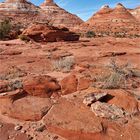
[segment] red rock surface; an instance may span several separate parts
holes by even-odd
[[[24,35],[32,39],[37,42],[50,42],[65,41],[78,41],[79,39],[79,35],[75,33],[71,32],[70,33],[67,29],[66,31],[62,29],[60,29],[56,27],[50,26],[46,24],[41,24],[37,23],[35,24],[34,24],[30,26],[26,29],[23,31],[22,35]]]
[[[23,87],[24,91],[28,93],[29,95],[43,97],[49,97],[47,98],[52,97],[50,96],[54,93],[57,93],[61,88],[56,79],[49,76],[44,75],[42,76],[30,76],[26,78],[23,84]]]
[[[17,140],[29,140],[26,134],[21,133],[14,130],[14,124],[5,123],[1,123],[0,121],[0,123],[2,126],[0,129],[0,136],[1,140],[6,140],[15,138],[13,139]]]
[[[68,75],[70,76],[65,77],[60,83],[62,91],[63,96],[64,95],[72,93],[77,91],[78,80],[76,76],[74,75]]]
[[[41,98],[30,96],[25,96],[27,95],[19,91],[12,91],[14,92],[9,92],[4,96],[1,95],[0,98],[1,104],[0,108],[0,112],[3,114],[7,114],[8,116],[22,120],[28,120],[37,121],[41,119],[48,111],[51,108],[52,104],[50,100],[51,99],[45,98]]]
[[[7,41],[0,41],[0,111],[0,123],[6,125],[6,129],[5,127],[0,128],[0,138],[8,137],[11,132],[15,138],[26,140],[26,136],[31,139],[40,140],[51,140],[55,139],[62,140],[93,140],[93,138],[96,140],[128,140],[128,138],[135,140],[140,137],[140,103],[139,99],[140,83],[140,38],[124,38],[104,37],[102,38],[83,38],[75,42],[57,42],[39,43],[31,41],[27,43],[20,40],[19,39]],[[84,100],[87,95],[96,93],[96,100],[100,100],[101,104],[110,105],[114,105],[126,112],[125,115],[120,118],[104,118],[95,115],[95,112],[92,112],[91,107],[83,103]],[[102,84],[107,84],[108,80],[108,77],[114,73],[112,63],[112,58],[116,62],[117,68],[125,80],[120,86],[115,89],[103,89]],[[74,58],[74,66],[67,71],[62,70],[58,71],[54,69],[54,60],[61,58],[66,59],[64,58]],[[62,89],[54,97],[51,92],[57,92],[58,82]],[[13,133],[13,128],[18,125],[22,125],[22,129]],[[106,113],[104,106],[100,110],[99,114]],[[50,98],[41,98],[48,93]],[[66,61],[66,66],[69,66],[72,62]],[[24,90],[25,84],[28,84],[26,93]],[[103,96],[103,92],[108,94],[100,99],[98,98]],[[114,84],[119,79],[117,78],[111,83]],[[116,75],[120,78],[120,73]],[[15,135],[19,132],[19,136]],[[7,88],[8,85],[11,89]],[[8,84],[12,82],[13,84]]]

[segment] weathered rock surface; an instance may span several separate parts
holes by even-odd
[[[136,99],[127,92],[123,90],[113,90],[115,91],[108,93],[111,95],[112,95],[113,98],[112,99],[107,101],[108,103],[113,104],[119,107],[124,109],[125,110],[130,113],[134,113],[139,111],[138,103]]]
[[[94,103],[91,105],[92,112],[93,111],[94,112],[96,116],[110,119],[115,119],[119,118],[124,117],[125,112],[120,108],[114,105],[109,104],[105,103],[103,103],[98,101]]]
[[[106,95],[107,97],[107,93],[92,93],[90,94],[85,96],[84,101],[83,99],[83,103],[87,105],[88,106],[89,106],[94,103],[94,102],[99,101],[105,97]]]
[[[89,78],[83,77],[79,77],[78,81],[78,85],[77,90],[82,90],[86,89],[91,86],[92,82],[93,81]]]
[[[11,117],[14,118],[21,120],[26,120],[37,121],[41,119],[49,110],[51,108],[52,104],[51,100],[47,98],[40,98],[32,96],[27,96],[21,92],[16,91],[18,92],[13,91],[8,93],[4,96],[0,96],[0,103],[1,101],[0,111],[2,114],[6,114]]]
[[[77,91],[78,80],[76,76],[74,75],[70,75],[66,77],[60,82],[62,93],[62,95],[66,95]]]
[[[4,123],[2,123],[2,127],[0,129],[0,139],[3,140],[13,139],[14,138],[16,140],[29,140],[28,136],[25,134],[18,132],[14,130],[14,124]]]
[[[23,90],[29,94],[29,95],[41,97],[48,97],[46,98],[52,97],[50,96],[54,93],[57,93],[61,88],[56,79],[46,75],[42,75],[44,76],[30,76],[26,78],[23,84]]]
[[[65,140],[103,140],[129,140],[127,139],[136,140],[140,137],[140,118],[139,113],[140,105],[139,100],[135,98],[134,94],[139,95],[139,84],[136,88],[134,81],[139,82],[140,78],[138,77],[132,77],[134,82],[129,81],[131,85],[134,84],[134,86],[124,90],[118,89],[100,89],[93,87],[91,87],[83,91],[78,90],[79,80],[81,84],[86,85],[83,81],[85,79],[93,79],[92,86],[96,85],[100,79],[109,74],[108,68],[105,66],[110,64],[110,59],[115,58],[118,65],[125,64],[130,61],[132,66],[139,75],[140,65],[140,61],[138,61],[140,57],[140,48],[139,46],[140,38],[121,38],[105,37],[103,38],[81,39],[80,41],[74,42],[57,42],[40,44],[35,42],[25,43],[20,40],[4,41],[0,41],[0,52],[18,51],[23,53],[19,55],[0,55],[0,77],[1,81],[0,106],[0,111],[7,113],[0,115],[0,122],[14,123],[23,126],[22,132],[38,140],[48,140],[52,139]],[[14,93],[5,92],[7,89],[7,84],[13,79],[20,79],[24,81],[29,75],[49,75],[56,78],[60,81],[71,74],[74,74],[78,81],[77,92],[57,98],[50,97],[52,98],[39,98],[42,96],[33,96],[22,91]],[[90,93],[109,93],[100,102],[105,102],[109,105],[114,105],[124,110],[129,113],[120,119],[108,119],[96,116],[91,110],[91,108],[83,104],[84,97]],[[52,70],[50,66],[52,61],[51,58],[55,55],[62,57],[73,55],[75,59],[75,65],[68,74],[61,71],[57,72]],[[0,138],[11,131],[10,127],[3,131],[0,124]],[[38,128],[45,124],[47,129],[42,132],[34,131]],[[117,55],[121,52],[126,52],[126,55]],[[39,120],[41,115],[43,111],[43,120]],[[6,77],[6,81],[2,81],[4,75]],[[103,58],[103,54],[109,54],[110,54]],[[21,140],[22,140],[22,136],[17,136]],[[51,107],[48,111],[46,107]],[[116,56],[111,55],[115,52]],[[24,121],[21,119],[28,120],[32,121]],[[81,81],[79,77],[83,77]],[[15,117],[19,119],[11,119]],[[54,133],[53,137],[50,133]],[[14,126],[12,128],[14,131]]]
[[[78,102],[74,102],[74,100],[60,99],[57,104],[55,104],[49,112],[43,119],[45,124],[46,124],[47,128],[53,131],[55,130],[55,128],[59,130],[54,132],[63,133],[62,136],[66,133],[65,132],[70,135],[72,131],[78,134],[79,132],[84,133],[92,133],[101,132],[102,130],[102,128],[100,120],[90,111],[89,112],[89,108],[85,108],[87,107],[83,105],[84,104]]]
[[[72,32],[69,32],[67,29],[66,31],[62,29],[60,29],[56,27],[50,26],[46,24],[40,24],[42,23],[38,24],[40,23],[36,24],[38,23],[34,24],[30,26],[26,29],[23,31],[22,35],[25,35],[37,42],[50,42],[65,41],[78,41],[79,39],[79,35]]]

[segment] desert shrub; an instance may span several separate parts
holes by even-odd
[[[0,23],[0,39],[5,39],[3,38],[7,37],[11,30],[11,24],[10,20],[6,19]]]
[[[58,71],[62,71],[69,72],[75,63],[74,57],[72,56],[68,57],[64,57],[57,60],[55,60],[52,62],[53,68],[54,70]]]
[[[126,81],[127,83],[128,78],[132,77],[132,73],[130,69],[129,70],[129,65],[128,63],[123,65],[118,65],[114,59],[113,58],[108,66],[111,70],[111,72],[109,76],[108,76],[104,82],[103,88],[109,89],[124,88],[126,85]]]
[[[112,59],[111,59],[110,63],[104,68],[107,69],[107,73],[106,74],[102,74],[96,77],[95,76],[96,82],[93,86],[105,89],[114,89],[123,88],[123,89],[127,88],[131,86],[132,87],[137,87],[138,84],[139,86],[139,81],[138,81],[134,79],[135,77],[140,78],[140,70],[132,68],[132,66],[128,63],[121,65],[117,64],[116,60]]]
[[[91,31],[89,31],[84,35],[88,38],[91,38],[96,36],[95,32]]]
[[[4,74],[0,74],[0,80],[9,80],[18,78],[26,76],[28,74],[26,72],[15,66],[11,66],[13,67],[9,67],[7,72]]]
[[[20,34],[22,35],[19,35],[19,39],[23,40],[21,41],[29,42],[30,40],[30,38],[28,36],[24,35]]]
[[[18,89],[22,89],[23,87],[22,81],[20,80],[14,80],[16,81],[11,81],[8,86],[9,90],[12,91]]]

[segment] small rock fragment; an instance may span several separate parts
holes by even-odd
[[[40,127],[36,128],[36,130],[34,131],[43,132],[44,131],[46,127],[44,126],[46,125],[41,125]]]
[[[93,103],[100,100],[106,96],[108,94],[106,93],[90,93],[89,95],[85,96],[84,101],[83,99],[83,103],[87,105],[88,106],[89,106]]]
[[[17,124],[14,128],[15,131],[18,131],[22,129],[22,126],[18,125]]]

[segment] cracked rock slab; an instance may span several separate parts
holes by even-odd
[[[115,105],[110,104],[106,103],[102,103],[98,101],[94,103],[91,105],[91,109],[93,113],[94,112],[96,116],[104,118],[113,119],[121,118],[124,117],[125,113],[123,110]]]

